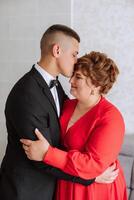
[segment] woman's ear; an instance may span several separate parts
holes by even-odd
[[[58,44],[54,44],[52,48],[52,52],[54,57],[57,58],[60,56],[60,50],[61,52],[60,47]]]
[[[101,87],[100,86],[96,86],[94,84],[91,90],[91,95],[94,95],[99,93]]]
[[[100,93],[101,86],[97,86],[96,88],[95,86],[95,90],[97,94]]]

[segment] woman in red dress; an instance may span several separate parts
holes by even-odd
[[[117,157],[121,148],[123,141],[125,129],[124,122],[121,114],[117,108],[107,100],[106,100],[104,96],[111,88],[116,80],[119,71],[115,63],[104,54],[97,52],[92,52],[80,58],[79,58],[74,70],[74,73],[70,81],[71,85],[71,93],[76,99],[65,101],[64,108],[60,119],[61,125],[61,141],[64,149],[62,150],[50,146],[47,140],[40,138],[41,141],[38,148],[38,157],[34,157],[32,153],[32,148],[27,152],[27,156],[31,159],[38,160],[42,160],[46,163],[60,169],[69,174],[87,179],[91,179],[99,175],[115,162],[119,171],[119,175],[113,183],[109,184],[100,184],[94,183],[88,186],[84,186],[76,183],[68,182],[63,180],[59,180],[58,183],[56,197],[57,200],[127,200],[126,187],[123,172]]]

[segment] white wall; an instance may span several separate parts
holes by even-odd
[[[8,94],[11,88],[14,84],[25,72],[29,71],[31,67],[39,58],[40,52],[39,45],[40,39],[45,30],[51,25],[57,23],[65,24],[71,27],[71,1],[69,0],[34,0],[0,0],[0,162],[2,158],[5,151],[7,132],[6,132],[4,112],[5,102]],[[67,87],[65,83],[65,88]]]
[[[84,54],[93,50],[97,51],[101,51],[107,53],[110,57],[114,59],[118,65],[120,70],[120,74],[116,86],[111,91],[109,95],[109,99],[115,104],[116,104],[123,114],[126,124],[126,132],[129,134],[134,134],[134,81],[134,19],[134,0],[96,0],[92,1],[86,0],[73,0],[73,13],[72,22],[73,26],[79,33],[82,39],[81,44],[81,50],[80,54]]]

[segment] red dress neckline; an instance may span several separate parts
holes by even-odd
[[[100,101],[101,103],[104,98],[102,95],[98,103],[95,105],[89,110],[84,114],[75,122],[74,121],[74,125],[73,123],[68,129],[69,120],[70,122],[71,117],[73,114],[78,103],[78,100],[77,99],[73,99],[74,104],[73,105],[72,104],[73,108],[71,107],[70,111],[72,112],[69,112],[68,118],[66,123],[65,134],[66,135],[70,130],[71,129],[77,125],[77,123],[78,123],[89,114],[92,110],[96,108],[96,105],[97,107],[100,103]]]

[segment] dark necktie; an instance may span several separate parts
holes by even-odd
[[[50,89],[52,89],[55,85],[57,88],[58,84],[58,77],[56,77],[56,79],[51,80],[49,86]]]
[[[59,82],[58,81],[58,77],[56,77],[56,79],[51,80],[49,86],[50,90],[51,89],[53,88],[54,90],[52,91],[54,92],[51,91],[56,105],[58,117],[60,114],[60,108],[58,94],[58,90],[57,92]],[[53,86],[54,87],[55,87],[54,89]]]

